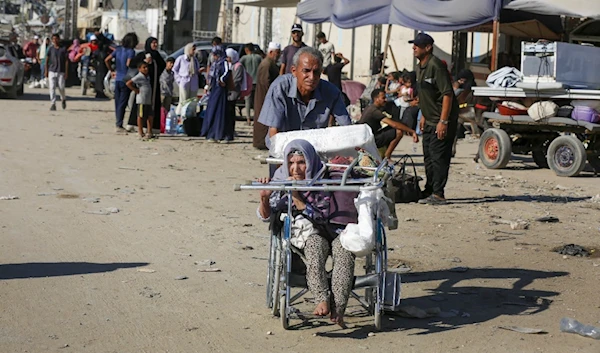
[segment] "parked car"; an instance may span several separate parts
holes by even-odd
[[[23,95],[24,87],[24,64],[18,59],[18,55],[13,47],[8,42],[2,41],[0,44],[0,93],[4,93],[9,97],[13,99]]]

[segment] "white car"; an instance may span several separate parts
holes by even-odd
[[[24,67],[21,61],[19,60],[14,48],[5,42],[0,42],[0,93],[4,93],[9,97],[14,99],[15,97],[23,95],[24,77]]]

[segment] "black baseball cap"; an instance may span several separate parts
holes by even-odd
[[[408,42],[408,43],[418,45],[416,46],[433,45],[434,41],[432,37],[425,33],[421,32],[416,35],[415,39],[414,39]]]
[[[291,28],[291,32],[293,32],[298,31],[303,32],[303,29],[301,25],[299,24],[293,24]]]

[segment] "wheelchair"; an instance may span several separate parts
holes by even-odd
[[[301,298],[309,291],[304,273],[303,252],[292,245],[290,241],[292,222],[292,205],[288,202],[288,211],[282,214],[283,226],[279,232],[271,232],[266,291],[266,305],[273,315],[280,318],[282,327],[287,330],[292,328],[291,320],[301,320],[306,323],[309,319],[321,318],[309,313],[301,312],[296,306]],[[386,222],[380,208],[376,207],[372,215],[375,227],[376,241],[374,248],[365,258],[364,274],[355,276],[352,290],[350,294],[373,318],[375,328],[381,331],[383,314],[387,311],[395,311],[400,303],[400,291],[401,279],[398,273],[387,272],[387,245],[385,228]],[[394,167],[385,161],[375,168],[357,167],[358,158],[349,165],[325,164],[327,167],[346,168],[341,179],[326,179],[316,178],[311,180],[293,181],[272,181],[268,184],[252,183],[236,186],[235,190],[270,190],[287,192],[291,198],[292,191],[360,192],[384,188],[388,179],[393,175]],[[355,179],[349,178],[350,171],[357,169],[371,169],[372,177]],[[283,161],[267,157],[266,163],[280,163]]]

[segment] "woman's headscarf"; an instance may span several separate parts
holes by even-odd
[[[228,48],[227,50],[226,48],[226,56],[230,58],[231,58],[231,63],[234,64],[238,62],[239,60],[239,54],[236,50],[232,48]]]
[[[164,59],[163,59],[158,51],[151,48],[151,43],[154,41],[158,41],[157,38],[153,37],[148,37],[145,43],[145,54],[147,53],[151,54],[153,60],[156,64],[157,72],[158,77],[162,73],[166,66]]]
[[[186,58],[190,61],[189,68],[189,73],[190,77],[195,75],[196,71],[195,63],[194,58],[194,53],[190,53],[194,47],[194,43],[188,43],[184,48],[184,54]]]
[[[289,172],[289,155],[292,153],[297,151],[304,156],[307,168],[306,169],[306,179],[312,179],[319,175],[325,167],[312,144],[305,140],[299,139],[289,141],[284,150],[284,164],[275,172],[273,179],[276,180],[286,180],[290,177]]]

